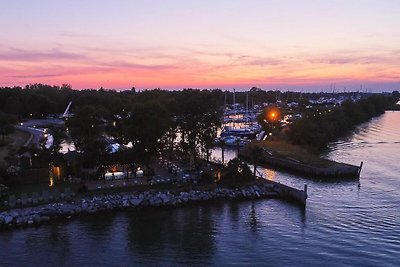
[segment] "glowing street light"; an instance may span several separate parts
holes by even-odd
[[[279,111],[275,109],[271,110],[267,113],[268,120],[271,121],[275,121],[279,119]]]

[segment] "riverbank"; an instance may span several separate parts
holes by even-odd
[[[89,196],[67,201],[40,205],[33,207],[21,208],[0,212],[0,228],[2,230],[28,226],[39,225],[60,219],[66,219],[78,216],[106,212],[155,207],[178,207],[186,204],[207,201],[275,198],[296,199],[296,193],[301,197],[305,195],[303,191],[288,187],[271,181],[262,180],[255,180],[255,181],[237,188],[231,188],[220,186],[214,186],[214,188],[195,187],[187,190],[173,190],[157,191],[151,190],[100,195]]]
[[[283,141],[263,141],[255,141],[250,144],[242,151],[241,156],[245,159],[251,162],[256,158],[258,164],[265,166],[278,168],[294,172],[298,174],[309,176],[312,178],[323,178],[327,179],[332,178],[358,178],[361,172],[362,164],[358,166],[337,162],[320,157],[309,152],[297,146],[289,144]],[[254,150],[258,150],[256,155],[252,155]]]
[[[16,130],[15,132],[9,135],[5,138],[5,142],[4,144],[0,144],[0,167],[6,167],[7,163],[5,159],[9,154],[12,151],[16,151],[20,148],[30,139],[30,135],[24,131]]]

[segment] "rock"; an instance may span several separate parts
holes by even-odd
[[[140,205],[143,201],[143,199],[139,198],[133,198],[129,201],[133,206],[137,206]]]
[[[170,197],[166,195],[162,195],[161,197],[162,201],[164,204],[168,204],[170,201]]]
[[[89,205],[85,202],[83,202],[81,207],[82,207],[83,210],[87,210],[88,206]]]
[[[22,217],[17,217],[16,220],[16,225],[18,225],[18,226],[23,224],[24,222],[24,218]]]
[[[243,196],[243,197],[247,196],[246,192],[243,188],[241,191],[241,192]]]
[[[9,224],[13,221],[13,217],[8,215],[9,216],[7,216],[4,218],[4,222],[5,224]]]
[[[40,216],[36,214],[36,215],[33,216],[33,221],[38,224],[41,222],[41,217]]]

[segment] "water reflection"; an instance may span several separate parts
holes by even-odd
[[[226,207],[227,211],[226,211],[228,215],[229,213],[231,223],[232,225],[232,229],[237,230],[238,228],[238,221],[240,221],[238,202],[234,201],[227,203]]]
[[[105,239],[109,240],[112,236],[112,228],[115,223],[115,215],[100,214],[96,214],[89,217],[84,217],[82,220],[81,227],[80,231],[85,232],[89,238],[85,242],[94,242],[102,241]]]
[[[256,211],[254,202],[252,202],[251,205],[248,215],[248,223],[252,232],[257,232],[257,231],[259,227],[259,220]]]
[[[46,252],[46,261],[51,264],[51,263],[55,264],[57,263],[66,262],[70,256],[71,246],[71,241],[70,232],[64,227],[60,225],[56,224],[57,225],[51,225],[45,232],[41,229],[39,230],[40,234],[36,232],[30,232],[26,235],[24,245],[19,248],[20,249],[25,250],[28,255],[30,255],[29,264],[31,264],[34,262],[38,263],[44,260],[43,257],[43,251],[41,251],[41,246],[44,242],[48,244],[48,248]]]
[[[276,177],[277,173],[275,170],[267,168],[264,168],[264,177],[269,180],[274,181],[276,181]]]
[[[129,219],[129,225],[127,230],[128,240],[128,246],[132,252],[136,254],[147,262],[156,263],[161,261],[169,255],[179,253],[180,257],[179,262],[183,264],[190,264],[195,259],[205,264],[210,263],[216,249],[215,238],[216,228],[213,220],[212,207],[208,206],[200,206],[198,207],[187,207],[180,209],[160,210],[156,209],[139,211],[130,214]],[[178,259],[170,259],[175,261]]]
[[[226,163],[235,158],[237,153],[235,148],[231,147],[225,147],[224,152],[224,159],[225,163]],[[214,147],[211,152],[211,159],[216,162],[221,162],[222,160],[222,151],[220,147]]]

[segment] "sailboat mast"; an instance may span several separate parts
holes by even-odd
[[[224,110],[226,110],[227,100],[227,91],[225,91],[224,100]]]
[[[233,90],[233,105],[237,104],[236,103],[235,92],[235,87]]]
[[[248,92],[246,95],[246,115],[248,112],[248,103],[249,105],[248,100],[249,102],[248,96]]]

